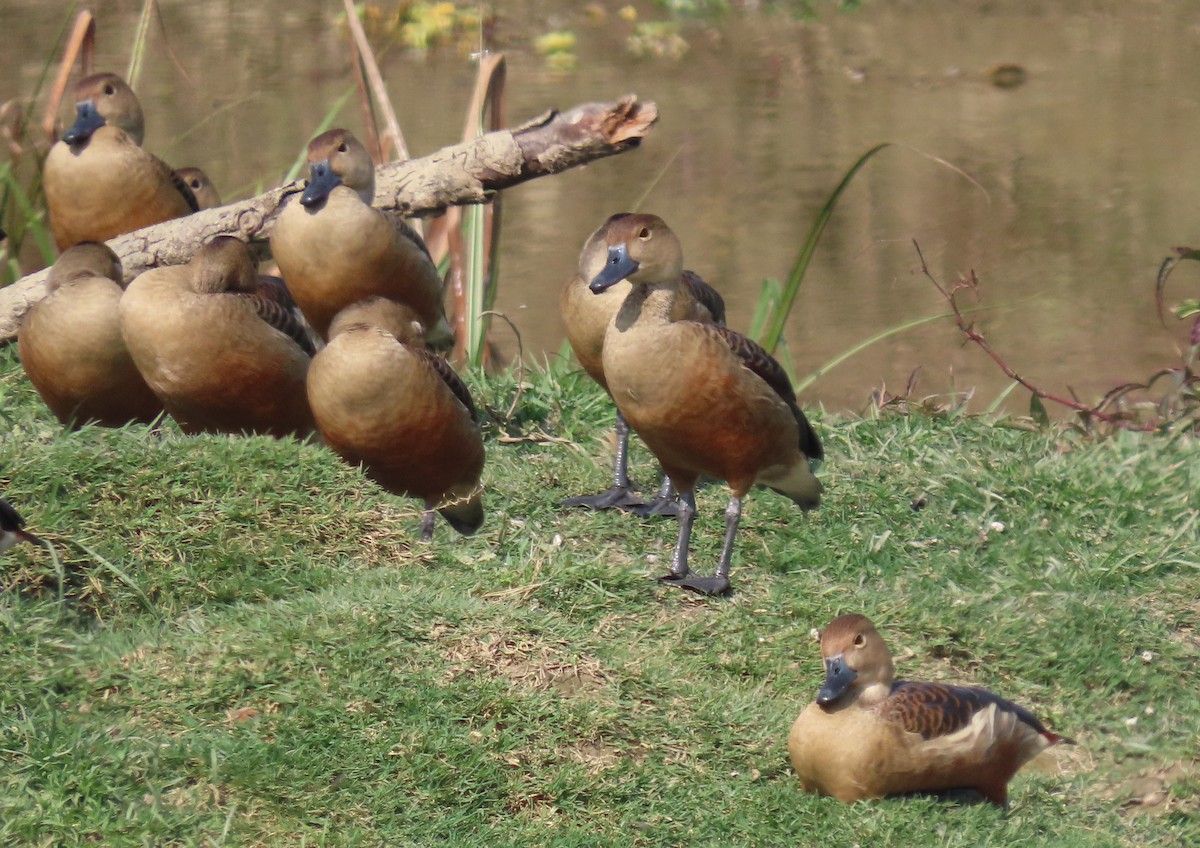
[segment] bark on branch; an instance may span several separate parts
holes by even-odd
[[[581,104],[565,112],[550,111],[515,128],[490,133],[472,141],[450,146],[428,156],[380,166],[376,172],[375,206],[398,218],[436,214],[450,206],[483,202],[498,190],[542,176],[553,174],[636,147],[658,118],[655,103],[642,103],[632,94],[611,102]],[[217,235],[235,235],[265,245],[274,222],[288,199],[304,190],[303,180],[281,186],[253,198],[151,226],[113,239],[108,242],[121,259],[127,281],[152,267],[187,263],[199,246]],[[45,294],[46,269],[24,277],[0,291],[0,343],[14,340],[23,314]]]

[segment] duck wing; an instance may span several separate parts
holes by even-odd
[[[820,460],[824,455],[823,448],[817,435],[799,406],[788,376],[780,364],[760,345],[748,337],[720,325],[701,325],[724,341],[745,367],[762,379],[789,407],[799,427],[799,448],[809,459]]]

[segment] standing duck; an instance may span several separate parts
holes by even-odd
[[[52,233],[60,251],[82,241],[104,241],[124,233],[197,211],[198,207],[193,194],[165,163],[143,149],[144,117],[138,98],[124,80],[113,73],[99,73],[80,80],[75,87],[77,120],[50,150],[44,165],[44,185]]]
[[[314,348],[303,327],[287,309],[270,296],[260,294],[260,280],[247,246],[235,237],[220,236],[205,244],[187,265],[151,269],[132,281],[120,303],[121,330],[132,357],[151,388],[185,433],[217,432],[307,436],[314,429],[305,393],[305,378]]]
[[[835,618],[821,634],[820,645],[827,676],[815,702],[805,709],[792,726],[788,741],[790,760],[805,789],[847,802],[902,793],[974,790],[996,805],[1007,805],[1007,784],[1022,765],[1053,744],[1074,741],[1050,732],[1029,711],[982,688],[928,682],[895,680],[891,654],[872,622],[863,615],[853,614]]]
[[[119,308],[123,286],[122,268],[118,258],[106,245],[84,241],[67,249],[52,267],[48,277],[47,296],[32,306],[23,318],[17,339],[21,362],[32,384],[61,423],[76,427],[91,422],[115,428],[131,422],[151,423],[162,414],[163,406],[139,373],[120,333]]]
[[[753,341],[724,327],[672,318],[682,286],[682,252],[679,240],[660,217],[637,213],[612,222],[605,235],[606,265],[590,284],[593,293],[602,293],[626,278],[633,286],[607,328],[602,353],[603,373],[613,399],[633,430],[644,440],[680,492],[679,533],[669,573],[660,580],[704,594],[727,593],[731,555],[745,495],[758,483],[791,498],[802,510],[817,508],[822,487],[813,474],[809,462],[823,457],[821,444],[799,407],[783,368]],[[727,481],[733,493],[726,511],[726,539],[713,576],[692,575],[687,558],[695,510],[694,489],[700,475]]]
[[[580,255],[577,273],[569,279],[561,291],[560,307],[568,341],[587,374],[608,392],[602,361],[604,337],[608,327],[631,288],[631,283],[620,282],[600,294],[593,294],[589,289],[590,282],[604,267],[607,251],[606,239],[609,228],[630,213],[619,213],[611,217],[587,239]],[[616,420],[616,454],[613,473],[613,486],[595,495],[572,497],[564,502],[564,506],[581,506],[593,509],[622,508],[646,515],[652,514],[675,515],[679,511],[669,476],[657,496],[648,504],[633,490],[628,474],[628,448],[629,426],[618,409]],[[725,325],[725,304],[720,294],[697,275],[685,269],[681,277],[681,287],[672,312],[672,320],[688,320]]]
[[[28,542],[38,544],[42,541],[37,537],[23,529],[25,523],[23,519],[11,504],[4,499],[0,499],[0,554],[21,542]]]
[[[307,147],[312,176],[298,202],[288,203],[275,224],[270,239],[272,253],[305,317],[321,337],[328,339],[331,320],[343,307],[372,296],[386,297],[411,307],[427,329],[427,341],[437,348],[451,342],[451,332],[443,313],[441,280],[422,238],[406,225],[397,226],[373,205],[375,181],[374,167],[368,152],[348,130],[335,128],[315,137]]]
[[[308,394],[316,423],[326,443],[349,463],[362,465],[368,476],[392,493],[416,497],[424,502],[420,536],[426,540],[432,538],[435,508],[459,533],[473,534],[484,521],[480,479],[485,457],[476,410],[468,390],[444,359],[425,350],[422,325],[413,309],[384,297],[372,297],[344,308],[329,326],[330,343],[314,357],[308,378]]]

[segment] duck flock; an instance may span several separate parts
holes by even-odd
[[[80,80],[75,88],[76,120],[45,159],[44,182],[52,233],[61,254],[49,273],[48,294],[24,315],[18,338],[22,366],[48,407],[65,426],[152,424],[169,414],[184,433],[256,433],[319,440],[390,492],[422,500],[421,538],[431,539],[437,513],[464,535],[485,523],[481,479],[485,458],[478,413],[466,386],[439,352],[453,340],[442,308],[442,282],[421,237],[372,208],[375,172],[369,153],[350,132],[337,128],[318,135],[308,146],[310,177],[304,192],[285,206],[270,234],[270,249],[283,278],[261,274],[246,242],[224,235],[199,246],[188,265],[150,269],[126,284],[119,259],[103,242],[121,234],[221,203],[209,180],[199,168],[173,170],[141,147],[145,120],[138,98],[121,77],[104,72]],[[823,486],[813,473],[824,452],[781,366],[756,342],[726,327],[720,294],[683,266],[681,243],[661,217],[625,213],[611,216],[583,244],[577,271],[562,288],[561,307],[569,342],[586,372],[609,393],[617,407],[617,451],[611,488],[597,494],[568,498],[565,505],[678,516],[679,534],[668,572],[659,581],[706,595],[725,595],[743,499],[755,485],[774,489],[805,511],[818,507]],[[1067,742],[1018,705],[980,688],[895,679],[889,650],[871,620],[853,613],[836,618],[818,635],[826,678],[816,698],[795,721],[788,739],[790,759],[804,789],[848,801],[895,794],[969,790],[998,805],[1007,804],[1007,783],[1022,765],[1052,744]],[[720,558],[710,575],[695,574],[688,559],[699,477],[726,481],[731,491]],[[657,497],[642,500],[630,484],[627,465],[629,431],[642,437],[666,473]],[[21,541],[39,543],[10,504],[0,499],[0,553]]]

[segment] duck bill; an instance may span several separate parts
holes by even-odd
[[[826,675],[824,683],[817,695],[817,703],[821,706],[828,706],[834,704],[846,693],[857,677],[857,673],[846,664],[843,654],[825,659]]]
[[[589,285],[590,290],[598,295],[630,276],[638,270],[639,264],[629,256],[625,243],[609,247],[605,266]]]
[[[76,120],[61,139],[69,145],[75,145],[85,142],[101,127],[105,125],[105,119],[100,114],[91,100],[76,103]]]
[[[300,203],[307,207],[313,206],[325,200],[333,189],[342,183],[341,179],[332,169],[328,160],[323,161],[312,164],[310,171],[310,179],[300,199]]]

